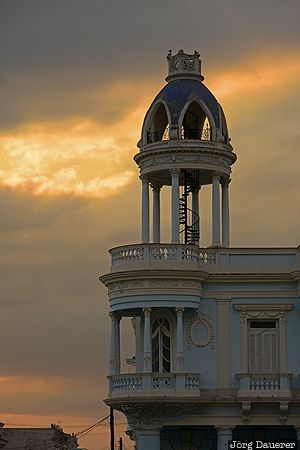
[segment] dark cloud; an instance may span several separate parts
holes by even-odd
[[[2,127],[19,123],[31,119],[53,118],[54,110],[57,115],[97,114],[101,114],[101,98],[95,110],[92,99],[87,94],[88,90],[94,95],[95,90],[103,88],[112,80],[133,77],[139,79],[152,78],[166,72],[165,54],[170,48],[177,49],[184,47],[188,52],[198,48],[203,55],[205,73],[222,68],[229,68],[239,60],[245,60],[252,54],[278,51],[278,70],[280,70],[280,55],[288,48],[290,52],[299,45],[298,18],[300,11],[300,3],[296,0],[283,1],[271,0],[248,2],[239,2],[235,0],[217,1],[144,1],[132,0],[122,1],[74,0],[52,1],[28,0],[24,3],[17,0],[2,0],[0,7],[0,56],[1,60],[0,91],[1,95],[0,122]],[[110,121],[118,117],[118,109],[110,115]]]
[[[37,1],[2,0],[0,4],[0,54],[1,62],[0,85],[0,128],[28,122],[80,115],[93,116],[110,122],[116,120],[133,105],[134,98],[129,98],[118,107],[118,101],[105,96],[107,85],[121,79],[138,81],[152,78],[160,83],[166,71],[165,54],[171,48],[199,49],[203,56],[205,73],[230,69],[238,62],[254,55],[278,51],[278,70],[282,71],[280,55],[299,46],[298,20],[300,4],[297,0],[227,1],[128,1],[59,0]],[[62,410],[80,414],[96,414],[104,396],[107,370],[109,323],[107,316],[108,304],[105,288],[98,281],[99,275],[109,271],[110,261],[107,251],[110,247],[138,241],[140,228],[140,189],[137,170],[135,181],[114,196],[98,199],[37,197],[2,189],[0,193],[1,218],[0,225],[0,269],[1,273],[0,326],[1,376],[16,375],[34,379],[40,377],[73,379],[69,390],[34,395],[29,391],[12,396],[1,392],[3,411],[38,412],[58,414]],[[293,94],[277,89],[271,100],[259,102],[261,92],[238,99],[234,96],[227,98],[224,103],[238,160],[233,172],[231,188],[232,245],[297,245],[299,241],[299,125],[299,88],[295,86]],[[203,245],[210,244],[211,192],[203,188],[202,215]],[[164,189],[162,202],[163,236],[169,237],[169,191]],[[126,323],[122,355],[130,356],[129,327]],[[78,385],[91,387],[79,389]]]
[[[133,241],[137,234],[137,205],[133,214],[123,207],[127,195],[131,195],[135,189],[132,185],[118,197],[99,200],[59,198],[49,199],[5,191],[1,192],[2,217],[6,218],[2,225],[0,245],[2,250],[0,259],[1,283],[1,334],[6,339],[0,339],[0,351],[2,356],[1,375],[21,374],[39,376],[53,376],[73,374],[75,378],[83,375],[99,380],[99,374],[105,375],[107,368],[108,336],[108,322],[107,318],[108,304],[105,288],[100,284],[98,277],[109,270],[108,248],[120,242]],[[123,224],[115,219],[114,210],[118,204]],[[139,198],[134,198],[131,203],[135,205]]]

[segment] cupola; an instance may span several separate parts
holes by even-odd
[[[200,245],[200,218],[198,195],[202,185],[212,185],[213,206],[212,211],[212,246],[229,246],[229,206],[228,187],[232,165],[236,159],[230,140],[224,112],[214,95],[203,83],[204,78],[201,73],[201,62],[199,52],[189,54],[180,49],[174,56],[170,50],[167,56],[168,68],[167,83],[156,96],[146,114],[142,127],[141,140],[137,143],[140,151],[134,158],[139,167],[143,184],[142,242],[150,242],[149,221],[148,186],[152,187],[154,194],[153,200],[154,204],[152,242],[160,242],[160,220],[157,216],[159,208],[159,191],[164,186],[172,186],[172,242]],[[219,185],[222,185],[222,201],[221,199]],[[194,198],[190,202],[189,195]]]

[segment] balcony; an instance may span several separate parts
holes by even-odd
[[[211,128],[207,126],[207,127],[201,129],[189,128],[184,129],[182,126],[181,132],[180,139],[185,140],[187,139],[192,140],[208,141],[212,141],[212,132]],[[170,139],[169,134],[169,128],[167,127],[166,129],[152,132],[147,131],[147,144],[163,141],[167,141]]]
[[[128,374],[112,375],[108,377],[109,381],[109,397],[112,398],[157,397],[200,397],[200,374],[192,373],[162,373],[158,374],[150,373],[136,373],[134,374]]]
[[[290,382],[291,374],[283,373],[265,373],[261,374],[255,373],[253,374],[238,374],[236,375],[239,380],[240,385],[237,394],[237,398],[241,399],[248,398],[260,398],[264,399],[269,398],[291,398]]]
[[[164,266],[164,268],[176,268],[181,269],[185,268],[192,269],[197,269],[199,264],[203,265],[216,264],[216,251],[207,249],[200,249],[196,246],[192,245],[170,244],[137,244],[135,245],[128,245],[111,249],[110,252],[112,260],[112,272],[116,271],[153,268]]]
[[[222,265],[224,271],[236,269],[240,272],[258,271],[287,272],[299,270],[300,260],[300,248],[263,248],[259,249],[255,248],[199,248],[195,245],[177,244],[155,244],[147,243],[145,244],[134,244],[114,248],[110,250],[112,267],[112,272],[116,272],[128,270],[153,269],[175,269],[204,270],[209,272],[217,265]]]

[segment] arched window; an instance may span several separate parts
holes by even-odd
[[[169,140],[169,126],[167,113],[164,104],[160,103],[154,114],[150,125],[147,131],[147,143],[151,143],[164,140]]]
[[[160,316],[154,320],[152,327],[152,371],[160,373],[165,372],[171,372],[171,328],[170,321],[164,316]]]
[[[181,131],[181,139],[192,139],[207,140],[211,140],[211,131],[209,121],[206,115],[198,103],[192,102],[185,113],[182,124]]]

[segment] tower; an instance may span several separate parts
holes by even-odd
[[[289,407],[300,402],[300,382],[290,374],[297,373],[297,364],[288,349],[297,331],[297,317],[294,307],[300,295],[300,249],[239,249],[230,247],[229,184],[232,164],[236,161],[222,108],[216,99],[203,83],[199,53],[187,54],[181,49],[176,55],[169,51],[167,83],[155,98],[145,116],[135,161],[139,167],[142,191],[141,242],[111,249],[112,271],[99,279],[108,287],[111,325],[109,391],[106,403],[126,415],[128,422],[128,433],[135,441],[137,450],[202,449],[226,450],[229,439],[284,437],[296,439],[296,427],[300,427],[300,410],[295,409],[289,417]],[[122,317],[132,317],[136,346],[134,359],[135,373],[120,373],[120,325]],[[202,237],[206,232],[201,221],[201,186],[211,186],[212,210],[212,238],[210,247],[202,248]],[[160,191],[168,186],[171,193],[170,242],[161,242],[161,210]],[[151,216],[149,207],[150,188],[153,196]],[[152,231],[149,222],[152,214]],[[292,325],[287,332],[289,320]]]
[[[167,57],[169,69],[166,79],[167,84],[154,99],[145,117],[142,129],[142,137],[138,144],[140,151],[134,158],[140,169],[142,184],[142,243],[149,243],[149,184],[153,191],[153,218],[152,243],[160,243],[160,191],[165,186],[172,186],[171,242],[199,246],[201,239],[199,204],[199,192],[204,185],[212,185],[212,246],[229,246],[229,196],[228,187],[230,179],[231,167],[236,158],[231,145],[224,113],[221,106],[213,95],[202,82],[204,78],[201,74],[201,63],[197,51],[191,56],[181,50],[174,56],[170,51]],[[220,211],[220,184],[222,188],[222,221]]]

